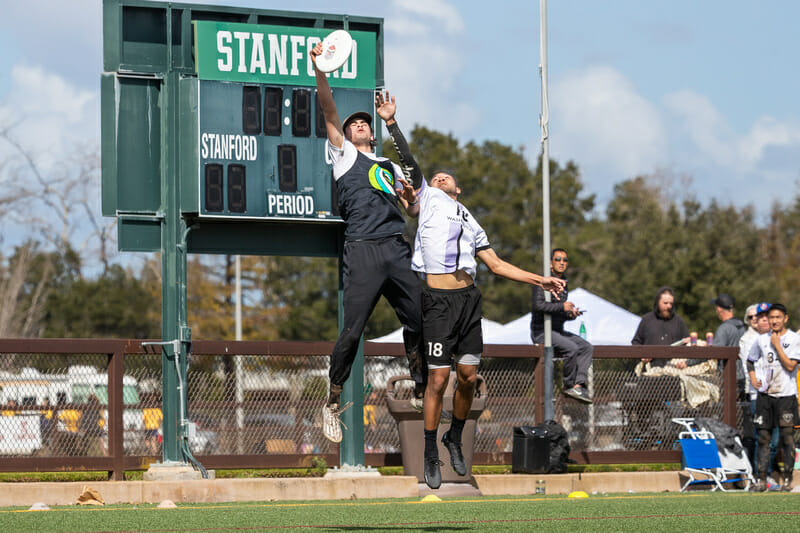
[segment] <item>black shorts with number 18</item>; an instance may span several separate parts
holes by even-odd
[[[423,319],[423,336],[425,353],[429,365],[440,366],[452,366],[453,356],[468,354],[480,356],[483,349],[481,322],[481,294],[476,285],[464,288],[449,290],[424,287],[422,297]]]

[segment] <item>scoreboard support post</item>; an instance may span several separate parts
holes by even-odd
[[[352,368],[350,376],[343,386],[341,405],[352,402],[352,407],[340,415],[348,431],[343,432],[343,438],[339,449],[341,464],[355,465],[364,464],[364,436],[363,413],[364,383],[364,366],[363,343],[363,334],[358,345],[358,350]],[[343,288],[342,263],[340,259],[339,267],[338,309],[339,321],[339,331],[343,330]]]
[[[189,462],[206,474],[189,450],[190,416],[188,409],[187,369],[192,337],[187,318],[187,255],[193,253],[338,257],[339,261],[339,325],[343,324],[341,265],[344,231],[325,149],[326,134],[308,50],[334,29],[348,29],[354,40],[354,50],[344,67],[328,75],[340,117],[362,109],[374,112],[374,91],[383,85],[383,20],[378,18],[134,0],[103,0],[103,73],[101,77],[102,215],[116,217],[120,251],[161,252],[162,274],[162,341],[157,343],[162,354],[163,463],[189,466]],[[341,464],[364,464],[363,399],[363,352],[361,347],[343,394],[355,406],[342,416],[348,428],[339,449]],[[376,139],[380,147],[380,129],[376,127]]]
[[[162,347],[162,389],[163,431],[162,452],[164,462],[182,462],[186,460],[181,450],[180,441],[187,436],[181,434],[180,404],[185,400],[178,383],[185,381],[185,346],[180,341],[178,322],[181,315],[185,315],[185,309],[181,309],[181,303],[185,301],[187,263],[185,255],[177,253],[181,234],[185,224],[181,218],[177,203],[179,189],[176,188],[176,161],[175,136],[171,129],[170,109],[176,106],[175,91],[172,87],[174,76],[169,73],[162,87],[162,97],[165,104],[165,111],[162,115],[164,138],[162,161],[164,170],[161,193],[164,217],[161,224],[162,300],[162,341],[166,343]],[[184,369],[180,369],[182,360]]]

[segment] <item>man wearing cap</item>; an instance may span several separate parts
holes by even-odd
[[[709,302],[715,306],[717,316],[722,322],[715,332],[714,341],[714,346],[738,346],[739,341],[746,330],[746,325],[738,318],[734,316],[734,307],[735,303],[733,297],[723,292]],[[744,379],[744,369],[737,368],[737,380]]]
[[[770,331],[759,336],[748,354],[748,373],[751,382],[758,392],[754,422],[758,432],[758,455],[759,477],[755,490],[762,491],[767,490],[767,481],[769,454],[769,441],[774,427],[779,428],[783,460],[783,477],[781,490],[791,491],[795,449],[793,435],[794,426],[798,423],[798,401],[797,370],[800,359],[800,335],[787,328],[788,314],[785,305],[778,303],[773,303],[767,313]]]
[[[331,356],[329,397],[323,409],[323,428],[325,436],[334,443],[342,440],[340,414],[350,405],[342,406],[340,398],[344,384],[349,377],[366,322],[381,295],[387,298],[404,327],[404,341],[411,374],[415,380],[414,407],[421,410],[428,371],[421,353],[421,284],[411,269],[411,248],[402,236],[406,223],[398,203],[397,188],[402,189],[403,170],[386,158],[378,157],[373,153],[372,115],[364,111],[353,113],[341,122],[326,75],[316,68],[316,59],[323,51],[321,43],[309,52],[315,68],[318,97],[325,120],[328,140],[327,145],[337,189],[340,214],[346,225],[343,258],[343,326]],[[384,102],[393,109],[388,113],[378,107],[378,115],[394,116],[393,102]]]
[[[739,341],[746,330],[746,325],[738,318],[734,316],[734,307],[735,303],[732,296],[725,293],[721,293],[714,299],[710,300],[710,303],[715,306],[715,310],[718,318],[722,322],[715,332],[713,343],[716,346],[722,346],[735,347],[739,345]],[[744,380],[745,374],[744,366],[739,365],[737,360],[736,369],[737,383]]]

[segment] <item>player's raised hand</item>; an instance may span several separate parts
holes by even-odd
[[[542,289],[547,290],[552,294],[557,297],[564,291],[566,284],[565,280],[557,277],[550,276],[548,277],[542,277]]]
[[[309,52],[309,54],[312,62],[315,66],[316,68],[316,58],[320,55],[321,55],[323,51],[323,47],[321,42],[318,42]]]
[[[777,350],[781,348],[781,337],[779,332],[773,331],[772,331],[770,335],[771,341],[772,346]]]
[[[387,122],[394,118],[396,111],[395,97],[390,95],[389,91],[386,89],[384,97],[384,93],[380,91],[376,92],[375,104],[377,113],[383,120]]]
[[[404,178],[400,177],[398,181],[402,186],[402,190],[399,191],[399,195],[410,204],[413,205],[417,203],[417,195],[415,190],[411,184]]]

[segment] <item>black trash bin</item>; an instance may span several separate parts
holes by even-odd
[[[416,477],[419,482],[424,482],[424,425],[423,414],[416,411],[409,403],[410,396],[400,399],[396,393],[396,383],[403,381],[410,381],[409,390],[413,390],[413,380],[409,374],[391,377],[387,384],[386,398],[389,411],[397,422],[404,474]],[[467,468],[467,474],[461,477],[453,471],[449,459],[449,453],[441,442],[441,437],[451,427],[449,422],[439,424],[437,440],[440,458],[444,464],[441,468],[442,482],[469,482],[472,478],[472,461],[477,420],[485,408],[487,397],[487,390],[485,379],[478,373],[473,402],[466,421],[462,436],[462,450]],[[457,378],[455,372],[451,372],[449,382],[443,398],[443,409],[452,412],[453,407],[453,398]]]

